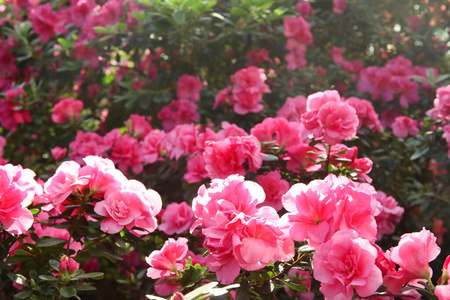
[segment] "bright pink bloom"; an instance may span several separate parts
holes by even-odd
[[[327,102],[318,110],[318,117],[324,128],[324,140],[328,145],[333,145],[344,140],[349,140],[356,136],[356,131],[359,121],[357,117],[355,109],[345,102]]]
[[[30,18],[33,26],[34,31],[39,35],[41,41],[45,43],[49,41],[56,33],[64,33],[68,30],[65,29],[66,21],[66,15],[53,11],[50,3],[46,3],[31,10]]]
[[[379,118],[378,114],[376,113],[372,103],[364,99],[360,99],[355,97],[348,97],[345,101],[356,110],[356,113],[359,119],[358,128],[364,127],[370,129],[374,132],[381,132],[382,128]]]
[[[119,129],[113,129],[112,131],[106,134],[104,138],[108,144],[111,144],[111,153],[109,157],[116,165],[117,163],[119,169],[124,172],[127,172],[129,168],[136,174],[142,173],[143,169],[141,153],[139,148],[137,139],[134,138],[127,134],[121,134]]]
[[[178,88],[177,95],[178,99],[183,99],[188,100],[192,102],[195,102],[199,100],[200,96],[200,91],[202,90],[203,86],[200,80],[196,77],[191,75],[185,74],[178,79]]]
[[[436,237],[430,231],[423,228],[420,232],[408,233],[402,235],[398,245],[392,249],[392,254],[391,256],[392,260],[415,278],[426,278],[432,275],[432,270],[429,265],[429,262],[435,259],[440,252],[440,249],[436,243]]]
[[[300,142],[300,130],[301,124],[297,122],[289,122],[284,118],[269,118],[264,119],[262,123],[256,125],[250,130],[251,134],[257,138],[261,142],[266,142],[275,141],[276,144],[283,148]]]
[[[286,169],[300,174],[300,169],[306,170],[308,172],[312,172],[317,171],[322,168],[322,164],[317,164],[313,163],[319,159],[318,154],[315,154],[316,150],[308,144],[304,143],[297,143],[297,144],[290,146],[285,149],[289,158],[286,167]]]
[[[180,203],[172,203],[168,205],[162,215],[163,223],[159,225],[158,229],[164,232],[169,235],[180,234],[190,228],[194,220],[194,214],[192,208],[185,202]]]
[[[232,90],[232,93],[235,100],[233,107],[235,112],[242,115],[252,112],[255,113],[262,111],[264,106],[259,102],[262,100],[262,93],[270,93],[269,87],[264,83],[267,79],[264,70],[253,66],[248,67],[248,68],[240,70],[234,74],[235,85]]]
[[[73,161],[66,161],[61,164],[57,169],[54,175],[47,180],[44,185],[44,193],[48,195],[52,200],[53,205],[57,205],[61,203],[72,193],[83,189],[88,182],[88,178],[79,176],[80,165]]]
[[[215,100],[214,104],[212,108],[214,111],[220,104],[224,103],[227,103],[229,100],[229,95],[231,91],[232,87],[228,87],[219,91],[219,93],[215,96]]]
[[[342,14],[343,12],[346,8],[346,1],[348,0],[333,0],[333,12],[337,14]]]
[[[288,39],[286,46],[286,47],[290,52],[285,56],[285,60],[288,62],[287,69],[291,71],[300,68],[304,67],[307,65],[307,61],[305,59],[306,49],[306,45],[298,42],[293,39]]]
[[[140,143],[139,143],[143,162],[151,164],[157,161],[160,154],[162,150],[162,143],[165,138],[166,134],[164,131],[156,129],[149,132]]]
[[[398,116],[400,117],[396,117],[394,122],[391,126],[394,135],[395,135],[400,138],[404,138],[408,136],[408,135],[412,136],[416,136],[419,132],[419,129],[417,125],[417,121],[405,116]]]
[[[186,99],[177,99],[179,100],[174,100],[168,105],[164,107],[158,112],[157,117],[163,121],[163,126],[166,131],[170,131],[171,130],[178,125],[182,124],[191,123],[201,118],[197,111],[199,106],[190,100]]]
[[[322,92],[317,92],[308,96],[306,101],[307,105],[307,111],[318,110],[325,104],[329,102],[339,102],[341,101],[341,97],[338,92],[339,91],[333,90],[326,90]]]
[[[296,9],[300,15],[304,18],[306,18],[313,14],[313,10],[311,5],[310,2],[306,1],[301,1],[296,4]]]
[[[29,169],[23,169],[20,165],[16,166],[9,164],[0,167],[0,222],[6,230],[13,234],[19,235],[26,232],[32,225],[34,219],[32,214],[27,208],[34,199],[38,185],[34,179],[35,173]]]
[[[359,237],[357,232],[353,230],[343,230],[337,232],[330,240],[317,248],[313,257],[314,275],[315,279],[321,282],[320,290],[327,299],[351,299],[355,291],[361,297],[366,297],[376,292],[383,282],[382,273],[375,263],[377,256],[377,251],[375,247],[371,245],[369,241]]]
[[[73,151],[69,155],[69,157],[79,163],[82,163],[85,156],[92,155],[103,157],[106,156],[107,151],[111,149],[111,142],[106,140],[99,135],[93,132],[86,132],[78,131],[75,140],[69,144],[69,148]]]
[[[187,163],[187,168],[188,172],[183,176],[187,183],[191,184],[192,183],[201,182],[203,178],[207,178],[208,177],[208,173],[206,169],[206,164],[203,155],[196,155],[194,156],[189,158],[189,159]]]
[[[153,279],[158,279],[162,277],[174,276],[180,271],[185,268],[185,261],[188,257],[187,258],[188,250],[187,239],[182,237],[176,240],[172,238],[166,239],[164,246],[159,250],[155,250],[146,258],[146,262],[151,266],[147,270],[147,276]]]
[[[198,128],[192,124],[182,124],[178,125],[166,135],[161,143],[162,149],[166,151],[169,158],[178,160],[182,155],[188,155],[197,151]]]
[[[211,271],[216,272],[218,280],[225,284],[231,283],[238,275],[241,268],[248,270],[256,270],[276,261],[285,261],[291,258],[293,254],[293,247],[292,240],[281,231],[283,227],[276,212],[273,208],[265,206],[258,209],[256,205],[263,202],[265,197],[263,189],[256,182],[245,181],[242,176],[232,175],[223,180],[215,178],[208,190],[204,185],[200,187],[198,195],[193,201],[193,209],[197,219],[191,230],[200,225],[202,226],[202,232],[205,236],[204,246],[212,253],[206,258],[208,267]]]
[[[289,190],[289,184],[286,180],[282,179],[280,173],[276,171],[272,171],[264,175],[258,175],[256,178],[258,183],[263,189],[266,195],[266,198],[264,202],[258,205],[258,207],[265,206],[269,206],[273,208],[278,211],[282,209],[283,207],[281,200],[282,196]]]
[[[303,95],[299,95],[295,97],[287,97],[287,98],[284,104],[277,112],[277,117],[283,117],[287,119],[289,121],[293,121],[300,122],[301,120],[301,115],[306,112],[306,99]]]
[[[53,108],[53,112],[51,117],[54,123],[61,124],[68,120],[71,121],[78,119],[80,115],[80,113],[83,108],[83,102],[79,100],[75,100],[71,96],[70,98],[66,98],[59,101]]]
[[[65,254],[62,258],[61,256],[59,270],[60,274],[62,274],[66,271],[70,274],[74,273],[75,271],[79,269],[80,265],[80,264],[76,262],[73,258],[67,257]]]
[[[404,211],[404,209],[398,205],[397,201],[391,196],[387,196],[384,192],[379,191],[374,195],[379,203],[380,207],[380,212],[375,217],[377,224],[377,239],[380,240],[383,235],[388,235],[394,233],[395,227],[395,223],[398,223]]]
[[[19,124],[27,122],[27,123],[31,123],[32,119],[30,114],[28,110],[22,107],[21,103],[14,101],[0,100],[0,123],[2,127],[9,130],[15,132]]]
[[[51,153],[53,157],[56,161],[60,160],[64,158],[67,152],[67,148],[62,148],[57,146],[51,149]]]
[[[0,165],[3,165],[7,163],[7,160],[3,158],[4,152],[4,148],[7,142],[6,138],[2,136],[0,136]]]
[[[162,204],[160,195],[156,191],[146,188],[141,182],[134,180],[129,180],[128,182],[117,188],[110,189],[106,192],[103,200],[95,204],[94,211],[100,215],[106,217],[100,224],[101,230],[107,233],[112,234],[116,233],[126,228],[134,233],[138,235],[144,234],[152,232],[156,229],[157,225],[155,216],[160,212]],[[139,229],[132,229],[137,226]]]
[[[234,136],[248,136],[248,133],[243,129],[239,127],[235,124],[231,124],[225,121],[224,121],[220,123],[222,128],[218,133],[217,131],[216,140],[223,140],[229,137]]]
[[[261,147],[259,141],[254,136],[234,137],[227,137],[225,140],[215,142],[213,141],[206,141],[205,144],[204,157],[206,165],[205,167],[209,174],[210,178],[221,178],[223,179],[232,174],[245,175],[246,170],[243,165],[247,160],[250,171],[257,171],[262,165],[262,159],[266,156],[261,151]]]
[[[442,269],[442,277],[440,278],[441,282],[437,282],[440,284],[435,287],[434,293],[437,296],[439,300],[443,300],[450,299],[450,285],[448,279],[449,279],[450,271],[449,266],[450,260],[450,256],[447,256]]]
[[[344,60],[343,59],[343,52],[342,48],[336,47],[337,46],[332,46],[330,50],[329,49],[329,53],[332,57],[335,64],[340,65],[342,64]]]
[[[296,17],[283,18],[284,31],[284,35],[288,38],[293,39],[298,42],[305,44],[309,44],[313,42],[313,37],[310,31],[311,24],[304,20],[304,18],[300,16]]]
[[[143,116],[135,114],[131,114],[129,119],[126,123],[126,126],[131,135],[140,139],[143,139],[146,135],[152,131],[152,127],[150,123],[152,119],[151,116]]]
[[[85,21],[89,14],[91,14],[96,6],[96,4],[94,0],[71,0],[71,6],[70,15],[72,23],[77,27],[82,27]]]
[[[73,54],[73,57],[82,62],[89,62],[89,66],[93,68],[98,68],[99,66],[99,56],[98,51],[94,48],[87,47],[84,43],[77,43],[75,46],[75,50]]]

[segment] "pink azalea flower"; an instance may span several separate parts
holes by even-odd
[[[32,120],[30,113],[27,109],[23,108],[19,102],[13,101],[4,100],[0,100],[0,122],[1,126],[13,132],[17,129],[18,125],[26,122],[31,124]]]
[[[55,147],[51,149],[51,153],[53,157],[56,161],[60,160],[64,158],[67,152],[67,148]]]
[[[327,299],[351,299],[355,292],[361,297],[366,297],[371,295],[376,292],[379,287],[383,282],[382,273],[375,263],[377,256],[377,251],[375,247],[371,245],[369,241],[359,237],[357,232],[353,230],[344,230],[336,232],[330,240],[317,248],[313,257],[314,277],[321,282],[320,290]]]
[[[89,132],[83,133],[82,131],[78,131],[75,140],[69,144],[69,148],[73,151],[69,155],[69,157],[79,163],[82,163],[85,156],[92,155],[101,157],[106,156],[106,152],[111,149],[111,141],[105,139],[99,135],[93,132]]]
[[[0,221],[6,230],[13,234],[19,235],[26,232],[32,225],[34,219],[32,214],[27,208],[33,200],[36,194],[37,184],[34,179],[35,173],[29,169],[23,169],[20,165],[16,166],[9,164],[0,167]]]
[[[156,229],[157,225],[155,217],[161,209],[162,204],[160,195],[153,190],[147,188],[140,182],[133,180],[129,180],[128,182],[119,187],[110,189],[105,194],[103,200],[95,204],[94,211],[101,216],[107,217],[100,223],[101,230],[107,233],[112,234],[116,233],[126,228],[136,234],[139,235],[152,232]],[[136,226],[141,229],[132,229]]]
[[[306,18],[312,15],[313,14],[313,10],[311,5],[310,2],[306,1],[301,1],[296,4],[296,9],[300,15],[304,18]]]
[[[284,105],[279,109],[277,113],[277,117],[283,117],[287,119],[289,121],[293,121],[300,122],[301,120],[301,115],[306,112],[306,99],[304,96],[300,95],[299,96],[293,97],[287,97],[287,98]]]
[[[289,189],[289,183],[285,180],[281,179],[280,173],[276,171],[272,171],[264,175],[259,175],[256,177],[258,185],[261,185],[266,195],[266,198],[264,202],[258,205],[258,207],[264,206],[268,206],[272,207],[279,212],[283,207],[281,200],[283,194],[285,194]]]
[[[157,161],[159,157],[162,150],[162,143],[165,138],[166,134],[164,131],[156,129],[150,131],[139,144],[141,152],[143,162],[151,164]]]
[[[412,136],[416,136],[419,132],[419,129],[417,125],[417,121],[405,116],[398,116],[400,117],[396,117],[394,122],[391,126],[394,135],[395,135],[400,138],[404,138],[408,136],[408,135]]]
[[[31,10],[30,18],[34,30],[39,36],[41,41],[45,43],[49,41],[56,33],[64,33],[68,30],[65,29],[66,21],[65,16],[60,13],[55,12],[52,8],[50,3],[46,3],[36,7]]]
[[[135,114],[131,114],[129,119],[126,123],[126,126],[129,132],[134,136],[140,139],[142,139],[153,130],[152,129],[150,122],[152,118],[149,116],[143,116]]]
[[[200,80],[196,77],[191,75],[185,74],[178,79],[178,88],[177,95],[178,99],[185,99],[194,102],[198,101],[200,97],[200,91],[202,90],[203,86]]]
[[[206,164],[203,155],[196,155],[194,156],[189,158],[188,162],[187,163],[187,168],[188,172],[183,176],[187,183],[192,183],[201,182],[203,178],[207,178],[208,177],[208,173],[206,169]]]
[[[194,214],[191,207],[185,202],[180,203],[172,203],[167,206],[166,209],[162,215],[163,223],[159,225],[158,229],[164,232],[169,235],[180,234],[186,230],[190,228],[194,220]]]
[[[333,12],[337,14],[342,14],[343,12],[346,8],[346,0],[333,0]]]
[[[266,61],[271,62],[269,61],[273,61],[268,57],[268,53],[267,49],[263,48],[258,50],[253,50],[249,52],[248,52],[246,56],[247,60],[246,66],[256,66],[261,64]]]
[[[74,273],[75,271],[79,269],[80,265],[80,264],[76,262],[73,258],[67,257],[65,254],[60,260],[59,270],[60,274],[62,274],[66,271],[70,274]]]
[[[232,93],[235,100],[233,107],[235,112],[242,115],[252,112],[255,113],[262,111],[264,106],[259,102],[262,100],[262,93],[270,93],[269,87],[264,83],[267,78],[264,72],[264,69],[260,69],[251,65],[250,67],[240,70],[234,74],[235,85],[232,90]]]
[[[283,148],[300,142],[300,124],[297,122],[289,122],[283,118],[265,118],[263,122],[254,126],[251,130],[251,134],[257,138],[260,142],[264,142],[275,141],[277,145]]]
[[[423,228],[420,232],[408,233],[402,235],[398,245],[392,249],[392,254],[391,256],[392,260],[415,278],[427,278],[432,275],[432,270],[429,266],[429,262],[435,259],[440,252],[440,248],[436,243],[436,237],[430,231]]]
[[[337,46],[332,46],[330,50],[329,49],[329,53],[332,57],[335,64],[340,65],[342,64],[344,60],[343,59],[343,52],[342,48],[336,47]]]
[[[313,42],[313,37],[310,31],[311,24],[304,20],[304,18],[300,16],[296,17],[289,17],[283,19],[284,31],[284,35],[288,38],[293,39],[298,42],[305,44],[309,44]]]
[[[83,102],[79,100],[74,100],[74,97],[64,99],[60,100],[53,108],[53,112],[51,117],[54,123],[61,124],[68,120],[71,121],[78,119],[80,115],[80,113],[83,108]]]
[[[372,103],[364,99],[360,99],[355,97],[348,97],[345,101],[356,110],[356,113],[359,119],[358,128],[364,127],[370,129],[374,132],[381,132],[382,128],[379,118],[378,114],[376,113]]]
[[[197,111],[199,107],[195,103],[187,99],[177,99],[179,100],[174,100],[168,105],[164,107],[159,111],[157,115],[159,119],[163,121],[163,126],[166,131],[170,131],[171,130],[178,125],[182,124],[191,123],[201,118]]]
[[[243,165],[247,161],[249,165],[249,171],[257,171],[262,165],[262,160],[265,156],[261,151],[261,147],[259,141],[253,136],[245,136],[243,137],[231,136],[222,141],[205,141],[204,159],[206,164],[205,168],[211,178],[221,178],[223,179],[232,174],[244,175],[246,171]]]
[[[111,153],[109,157],[118,167],[122,171],[126,173],[130,167],[134,173],[137,174],[141,173],[143,169],[141,153],[137,139],[134,138],[127,134],[121,134],[118,129],[113,129],[112,131],[105,135],[104,139],[105,138],[111,146]]]
[[[165,277],[177,275],[177,273],[185,268],[185,261],[188,257],[187,258],[188,250],[187,239],[182,237],[176,240],[172,238],[166,240],[163,247],[159,250],[154,250],[145,260],[150,266],[147,270],[147,276],[153,279],[158,279],[162,277]]]
[[[72,23],[77,27],[82,27],[85,21],[89,14],[91,14],[96,6],[96,4],[94,0],[71,0],[71,6],[70,15]]]
[[[85,46],[85,43],[77,43],[75,46],[75,50],[73,54],[73,57],[82,62],[89,62],[89,66],[93,68],[98,68],[99,66],[99,57],[98,52],[96,49]]]
[[[178,160],[182,155],[186,155],[197,152],[197,143],[198,133],[197,127],[192,124],[182,124],[178,125],[165,136],[161,143],[162,149],[166,151],[169,158]]]
[[[404,211],[404,209],[398,205],[397,201],[391,196],[387,196],[384,192],[379,191],[374,195],[380,205],[380,212],[375,217],[377,224],[377,239],[380,240],[383,235],[388,235],[394,233],[395,227],[395,223],[398,223]]]

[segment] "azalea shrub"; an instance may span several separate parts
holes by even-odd
[[[449,265],[450,247],[446,232],[449,225],[450,119],[449,1],[439,0],[377,1],[335,0],[298,1],[249,0],[78,0],[64,1],[0,0],[0,299],[280,299],[450,299]]]

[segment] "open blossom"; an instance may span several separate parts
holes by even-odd
[[[167,134],[163,130],[154,129],[149,132],[139,144],[139,146],[141,153],[141,158],[143,162],[151,164],[157,161],[159,157],[162,150],[162,142]]]
[[[333,12],[337,14],[341,14],[346,8],[346,1],[348,0],[333,0]]]
[[[186,155],[191,154],[197,151],[197,147],[198,127],[193,124],[182,124],[178,125],[168,133],[165,136],[161,143],[162,149],[166,151],[169,158],[178,160],[182,155]]]
[[[103,157],[106,156],[106,152],[111,148],[111,141],[106,140],[102,137],[96,133],[92,132],[88,132],[78,131],[75,140],[70,143],[69,147],[72,151],[69,155],[69,157],[79,163],[82,163],[85,156],[92,155]]]
[[[243,115],[251,112],[256,113],[263,110],[263,106],[260,102],[262,99],[262,94],[271,92],[270,91],[269,87],[264,83],[267,78],[264,72],[264,69],[260,69],[251,65],[250,67],[240,70],[234,74],[235,85],[231,91],[234,99],[233,106],[235,113]]]
[[[80,113],[83,108],[83,102],[79,100],[75,100],[71,96],[70,98],[66,98],[59,101],[53,108],[53,112],[51,117],[54,123],[61,124],[68,120],[71,121],[78,119],[80,115]]]
[[[200,115],[197,113],[198,107],[195,103],[188,99],[182,98],[183,99],[174,100],[168,105],[162,108],[160,112],[159,111],[157,115],[159,119],[163,121],[163,126],[166,131],[172,130],[176,125],[190,123],[200,119]]]
[[[377,256],[377,250],[369,241],[358,236],[357,232],[353,230],[343,230],[335,233],[331,239],[317,248],[313,257],[314,277],[321,282],[320,290],[327,299],[352,299],[355,292],[361,297],[366,297],[374,294],[383,282],[382,273],[375,263]]]
[[[211,178],[221,178],[223,179],[230,175],[235,174],[244,175],[246,171],[243,165],[247,160],[250,171],[257,171],[262,165],[262,160],[265,156],[261,151],[261,147],[259,141],[253,136],[232,136],[220,141],[206,141],[205,144],[204,156],[206,167],[205,168]]]
[[[246,56],[247,60],[246,66],[255,66],[261,64],[265,61],[273,61],[268,57],[268,53],[267,49],[263,48],[258,50],[253,50],[249,52],[248,52]]]
[[[94,211],[100,215],[106,217],[100,224],[102,231],[112,234],[116,233],[126,228],[134,233],[139,235],[152,232],[156,229],[157,225],[155,216],[161,211],[162,204],[160,195],[155,191],[151,189],[147,189],[143,184],[135,180],[129,180],[128,182],[117,188],[110,189],[106,192],[103,200],[95,204]],[[132,229],[137,226],[140,229]]]
[[[416,136],[419,132],[419,129],[417,125],[417,121],[405,116],[398,116],[400,117],[396,117],[394,122],[391,126],[394,135],[395,135],[400,138],[404,138],[408,136],[408,135],[412,136]]]
[[[164,232],[169,235],[180,234],[186,230],[190,228],[194,220],[194,214],[191,207],[185,202],[180,203],[172,203],[167,206],[162,216],[163,220],[163,223],[159,225],[158,229]]]
[[[153,279],[158,279],[164,277],[176,275],[177,272],[183,270],[185,267],[185,261],[187,258],[188,250],[187,239],[182,237],[176,240],[172,238],[166,240],[163,247],[159,250],[154,250],[147,258],[146,256],[146,261],[150,266],[147,271],[147,276]]]
[[[449,267],[450,261],[450,256],[447,256],[442,269],[442,275],[440,284],[436,286],[434,291],[439,300],[441,300],[450,299],[450,286],[448,278],[449,280],[450,271]]]
[[[296,9],[300,15],[304,18],[306,18],[314,13],[311,5],[310,2],[306,1],[299,1],[296,5]]]
[[[256,178],[259,185],[261,185],[266,195],[266,200],[257,206],[269,206],[273,207],[277,211],[281,210],[283,207],[281,200],[283,194],[285,194],[289,189],[289,184],[286,180],[282,179],[280,173],[276,171],[272,171],[264,175],[258,175]]]
[[[301,116],[305,111],[306,113],[306,99],[304,96],[300,95],[299,96],[293,97],[287,97],[287,98],[283,106],[279,109],[277,113],[277,117],[281,117],[285,118],[289,121],[293,121],[300,122],[301,120]]]
[[[323,180],[314,180],[307,185],[300,183],[293,185],[287,193],[282,198],[283,205],[288,212],[284,217],[290,225],[289,233],[292,238],[297,241],[303,241],[307,240],[311,246],[315,247],[329,240],[334,233],[340,230],[353,229],[362,237],[372,242],[376,241],[376,224],[373,214],[376,208],[377,202],[373,196],[375,192],[374,188],[368,184],[360,184],[352,181],[346,177],[340,176],[329,175]]]
[[[440,248],[436,243],[436,237],[430,231],[423,228],[420,232],[408,233],[402,235],[398,245],[392,249],[391,254],[392,260],[415,278],[426,278],[432,275],[432,270],[429,265],[429,262],[435,259],[440,252]]]
[[[0,100],[0,126],[13,132],[17,130],[18,125],[26,122],[31,124],[32,119],[29,111],[22,107],[21,103],[14,101]]]
[[[27,208],[31,203],[35,197],[37,184],[34,179],[35,173],[29,169],[23,169],[20,165],[16,166],[8,164],[0,167],[0,222],[6,230],[13,234],[19,235],[26,232],[32,225],[34,219],[32,214]]]
[[[345,101],[353,107],[356,111],[359,121],[358,125],[358,129],[364,127],[370,129],[374,132],[381,132],[382,128],[381,123],[379,117],[374,108],[371,102],[364,99],[360,99],[355,97],[348,97]]]
[[[202,90],[203,86],[200,80],[196,77],[191,75],[185,74],[178,79],[178,88],[177,95],[178,99],[185,99],[194,102],[198,101],[200,97],[200,91]]]
[[[304,44],[309,44],[313,41],[313,37],[310,31],[311,24],[304,20],[304,18],[300,16],[296,17],[289,17],[283,19],[284,31],[284,35],[288,38]]]
[[[297,122],[289,122],[284,118],[265,118],[263,122],[256,125],[251,129],[251,134],[257,138],[260,142],[266,142],[275,141],[275,143],[281,147],[286,147],[300,142],[300,131],[301,125]]]
[[[143,169],[141,153],[137,139],[127,134],[121,134],[119,129],[113,129],[112,131],[105,135],[104,139],[111,145],[111,153],[109,157],[123,172],[127,172],[130,167],[135,174],[139,174]]]
[[[337,46],[332,46],[330,50],[329,49],[329,53],[332,57],[335,64],[340,65],[342,64],[344,60],[343,59],[343,52],[342,48],[336,47]]]
[[[146,135],[152,131],[152,128],[150,122],[152,118],[149,116],[143,116],[135,114],[131,114],[129,119],[126,123],[126,126],[129,132],[134,136],[140,139],[143,139]]]
[[[200,187],[198,195],[193,201],[193,209],[197,220],[191,228],[201,225],[202,232],[205,236],[204,246],[212,253],[206,257],[207,265],[211,271],[216,272],[218,280],[225,284],[231,283],[239,274],[241,268],[248,270],[256,270],[276,261],[285,261],[291,258],[293,254],[293,242],[281,229],[283,226],[275,210],[266,206],[257,209],[256,205],[263,202],[265,197],[263,189],[256,182],[245,181],[242,176],[232,175],[223,180],[214,178],[210,188]]]
[[[39,36],[41,41],[45,43],[49,41],[56,33],[64,33],[67,31],[64,26],[65,26],[66,20],[65,16],[60,13],[54,12],[49,2],[32,9],[30,16],[31,22],[34,30]]]
[[[64,158],[67,152],[67,148],[62,148],[57,146],[51,149],[51,153],[53,157],[56,161],[60,160]]]

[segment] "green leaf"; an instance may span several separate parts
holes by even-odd
[[[269,154],[267,154],[267,155],[264,159],[263,157],[263,161],[277,161],[279,160],[277,156]]]
[[[22,249],[17,249],[13,251],[15,252],[14,253],[18,255],[32,255],[31,253]]]
[[[250,13],[246,10],[242,8],[238,7],[232,7],[231,12],[232,15],[240,17],[247,17],[249,14]]]
[[[59,238],[51,238],[47,239],[38,243],[38,246],[41,247],[49,247],[65,243],[67,243],[67,240]]]
[[[181,10],[177,10],[179,11],[175,11],[172,16],[175,22],[179,25],[185,23],[186,17],[185,12]]]
[[[57,40],[59,44],[65,48],[69,48],[71,47],[71,43],[66,40],[63,38],[58,38]]]
[[[64,286],[66,287],[61,287],[59,291],[60,291],[61,296],[68,298],[75,296],[77,293],[77,291],[75,287],[71,286]]]
[[[90,273],[86,273],[76,276],[78,278],[92,278],[101,279],[104,275],[104,273],[102,272],[92,272]]]
[[[96,287],[89,285],[82,285],[80,286],[79,286],[76,288],[78,292],[79,291],[95,291],[96,289]]]
[[[416,149],[416,150],[410,158],[411,160],[415,160],[421,157],[427,153],[428,153],[428,152],[430,148],[428,147],[424,147],[426,148],[420,148]]]
[[[57,281],[58,279],[53,276],[49,275],[39,275],[39,279],[43,280],[44,281]]]
[[[95,26],[94,29],[95,32],[101,34],[110,33],[111,30],[108,28],[103,27],[99,26]]]
[[[278,279],[281,281],[288,287],[292,290],[294,291],[298,291],[303,293],[304,292],[308,292],[308,289],[303,285],[298,285],[300,284]]]
[[[50,266],[57,271],[59,271],[60,262],[56,260],[52,259],[50,259],[49,262]]]
[[[32,295],[33,291],[31,290],[26,290],[28,291],[23,291],[16,294],[14,297],[18,299],[26,299],[30,297]]]

